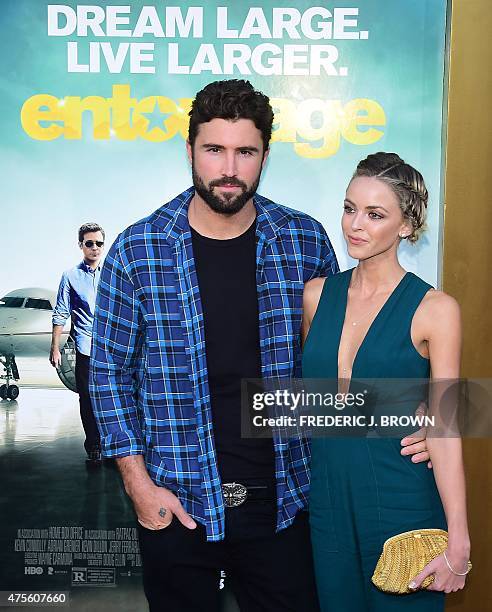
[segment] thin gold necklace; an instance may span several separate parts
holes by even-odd
[[[367,318],[370,314],[375,313],[377,310],[377,306],[376,308],[372,309],[367,312],[361,317],[357,320],[355,321],[351,321],[351,323],[350,323],[352,326],[356,326],[362,321]]]
[[[378,309],[378,307],[377,307],[370,310],[363,315],[363,316],[356,320],[349,323],[353,326],[357,326],[360,322],[366,319],[370,314],[375,313]],[[391,294],[392,294],[402,279],[400,279],[400,280],[390,292],[389,292],[384,300],[380,306],[379,304],[379,308],[382,308]],[[375,301],[372,297],[371,302]],[[352,289],[354,288],[352,284]]]

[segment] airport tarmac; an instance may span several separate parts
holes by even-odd
[[[143,592],[133,509],[126,495],[116,465],[104,462],[102,468],[86,468],[77,395],[60,385],[52,384],[34,373],[26,385],[20,385],[20,395],[17,401],[0,400],[0,470],[2,485],[0,501],[0,548],[2,555],[0,574],[0,591],[67,592],[70,599],[70,610],[77,612],[145,612],[148,608]],[[238,611],[229,593],[224,592],[223,610],[229,612]],[[34,386],[35,377],[43,381],[42,386]],[[33,610],[47,608],[28,606]]]
[[[71,610],[79,612],[103,610],[109,612],[144,612],[147,608],[141,585],[141,571],[138,554],[111,556],[110,550],[135,550],[133,511],[124,491],[116,468],[104,465],[100,468],[87,470],[77,395],[63,388],[36,388],[22,386],[18,401],[0,400],[0,472],[2,476],[2,498],[0,502],[0,546],[2,557],[0,590],[69,592]]]
[[[44,358],[27,358],[17,357],[16,361],[21,378],[19,384],[20,387],[28,388],[55,389],[67,389],[60,380],[54,367],[49,363],[48,356]]]

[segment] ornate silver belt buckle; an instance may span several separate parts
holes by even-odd
[[[224,499],[225,506],[229,508],[234,507],[238,507],[246,501],[247,495],[247,489],[244,485],[237,483],[223,483],[222,488]]]

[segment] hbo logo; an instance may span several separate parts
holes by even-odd
[[[39,567],[27,566],[29,567],[25,567],[25,574],[32,575],[41,575],[43,572],[43,568],[38,566]]]

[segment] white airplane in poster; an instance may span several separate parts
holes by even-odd
[[[19,394],[19,387],[10,381],[19,381],[20,376],[15,357],[44,357],[48,359],[51,344],[52,326],[52,313],[56,298],[56,292],[41,288],[23,288],[8,293],[0,301],[0,363],[3,367],[4,373],[0,376],[5,382],[0,385],[0,399],[16,399]],[[63,384],[72,391],[76,391],[74,370],[75,356],[73,341],[69,337],[69,332],[64,330],[62,334],[62,365],[57,370],[58,375]]]

